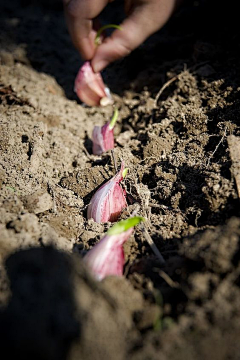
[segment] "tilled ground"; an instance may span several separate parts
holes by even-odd
[[[128,207],[120,217],[125,218],[140,204],[139,213],[146,217],[148,231],[166,261],[164,267],[153,254],[141,231],[137,229],[125,246],[126,265],[124,278],[108,278],[96,284],[82,264],[81,258],[100,238],[111,224],[98,224],[86,218],[86,208],[95,190],[115,173],[110,154],[95,157],[91,150],[91,134],[94,126],[104,124],[112,116],[112,108],[88,108],[80,104],[72,90],[73,84],[80,62],[68,36],[61,7],[58,1],[34,3],[16,0],[1,6],[0,141],[0,214],[0,335],[1,349],[21,359],[132,359],[239,359],[240,311],[240,268],[239,261],[240,217],[238,191],[239,177],[239,104],[240,76],[238,19],[235,4],[219,2],[217,9],[213,1],[185,2],[180,10],[160,33],[155,35],[126,59],[110,66],[103,74],[106,82],[112,90],[119,117],[115,130],[116,143],[115,150],[118,166],[123,161],[130,171],[123,185],[128,193]],[[121,2],[115,1],[103,16],[106,22],[119,22],[121,18]]]

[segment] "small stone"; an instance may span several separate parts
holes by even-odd
[[[220,188],[220,185],[219,184],[215,184],[213,187],[213,190],[216,192],[218,192]]]

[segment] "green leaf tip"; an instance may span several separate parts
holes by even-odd
[[[125,168],[122,172],[122,177],[125,178],[129,170],[129,168]]]
[[[113,129],[117,120],[119,113],[117,108],[115,108],[114,113],[110,122],[109,127],[111,129]]]
[[[101,40],[100,37],[103,31],[109,28],[114,28],[119,30],[123,30],[122,29],[119,25],[113,24],[107,24],[109,25],[105,25],[100,28],[97,33],[95,39],[95,45],[99,45],[101,44]]]
[[[136,216],[135,217],[131,217],[125,220],[122,220],[117,223],[110,228],[107,232],[108,235],[117,235],[122,233],[135,226],[141,222],[145,221],[144,217]]]

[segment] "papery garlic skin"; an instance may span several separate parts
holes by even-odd
[[[75,82],[74,90],[77,94],[81,101],[85,103],[90,106],[107,105],[113,103],[110,93],[106,91],[106,87],[103,81],[100,73],[94,73],[91,65],[89,61],[86,61],[80,69],[76,77]]]
[[[125,190],[121,187],[120,183],[123,179],[124,164],[122,163],[120,171],[111,179],[106,183],[99,188],[92,198],[88,207],[87,216],[88,219],[93,218],[94,221],[98,223],[110,221],[113,222],[117,220],[122,211],[127,205],[126,198],[126,194]]]
[[[93,154],[98,155],[99,155],[109,150],[114,149],[114,137],[113,130],[110,126],[110,122],[108,122],[108,123],[101,127],[102,126],[95,126],[93,130],[92,136],[93,148],[92,146]]]

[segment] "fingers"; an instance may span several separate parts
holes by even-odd
[[[89,60],[93,57],[95,50],[94,40],[96,35],[96,33],[93,27],[93,19],[99,15],[99,14],[107,4],[109,0],[63,0],[67,23],[70,35],[75,46],[85,60]]]
[[[97,17],[110,0],[63,0],[66,16],[68,26],[71,37],[74,44],[85,60],[92,60],[92,65],[95,72],[101,71],[104,68],[111,62],[127,55],[134,49],[140,45],[146,38],[163,26],[173,12],[175,5],[179,0],[125,0],[126,9],[131,11],[130,15],[121,25],[121,30],[117,30],[109,37],[96,49],[94,42],[96,32],[93,27],[93,19]]]
[[[148,0],[135,2],[141,5],[136,4],[134,9],[130,15],[121,25],[121,30],[115,30],[110,37],[106,38],[105,40],[96,50],[92,60],[92,66],[95,72],[98,72],[104,69],[109,63],[127,55],[136,48],[152,34],[163,26],[172,14],[175,6],[176,0]]]

